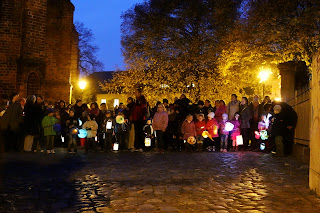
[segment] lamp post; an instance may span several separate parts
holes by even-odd
[[[85,82],[87,81],[81,80],[79,83],[79,87],[82,91],[82,93],[85,88],[87,83]]]
[[[269,68],[266,69],[265,67],[264,69],[260,69],[262,70],[260,71],[258,77],[260,80],[259,84],[260,83],[264,84],[263,85],[263,98],[265,95],[265,83],[268,79],[270,74],[271,74],[271,69]]]

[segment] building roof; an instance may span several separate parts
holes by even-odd
[[[96,90],[98,94],[103,94],[107,92],[105,91],[103,91],[100,86],[99,83],[109,82],[113,77],[113,75],[114,71],[104,71],[100,72],[95,72],[86,77],[86,78],[88,84],[91,88]]]

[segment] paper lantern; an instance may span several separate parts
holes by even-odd
[[[260,133],[260,136],[262,140],[267,140],[268,138],[268,134],[266,130],[262,130]]]
[[[218,126],[214,125],[214,130],[213,131],[214,135],[217,135],[218,133]]]
[[[255,131],[255,137],[256,139],[260,139],[260,133],[257,131]]]
[[[225,131],[228,131],[229,132],[233,130],[234,126],[232,123],[228,122],[226,122],[225,127]]]
[[[72,128],[70,131],[71,135],[75,135],[79,134],[79,130],[76,128]]]
[[[110,121],[107,121],[106,128],[106,130],[111,130],[112,128],[112,121],[108,120]]]
[[[78,118],[79,126],[83,126],[82,125],[83,122],[79,119]]]
[[[118,151],[119,149],[119,143],[117,142],[116,141],[113,145],[113,151]]]
[[[61,134],[61,140],[64,144],[65,140],[64,142],[64,138]]]
[[[116,122],[119,124],[125,123],[124,122],[124,117],[120,115],[119,114],[116,118]]]
[[[236,139],[237,147],[239,145],[243,145],[243,139],[242,135],[238,135],[237,137],[236,135]]]
[[[145,138],[145,147],[150,147],[151,145],[151,139],[149,138]]]
[[[191,136],[189,138],[188,136],[187,142],[191,145],[193,145],[197,142],[196,141],[195,137]]]
[[[266,143],[261,143],[260,146],[260,150],[263,150],[261,151],[265,150],[266,145],[264,144]]]
[[[83,129],[80,129],[79,132],[78,137],[81,138],[85,138],[87,135],[87,131]]]
[[[202,135],[204,138],[208,138],[212,140],[213,142],[213,139],[211,135],[208,131],[204,131],[202,134]]]

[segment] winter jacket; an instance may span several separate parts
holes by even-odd
[[[54,125],[58,123],[58,120],[53,116],[45,116],[42,121],[42,126],[44,130],[44,136],[51,136],[56,135],[56,133],[53,128]]]
[[[23,110],[20,103],[18,102],[14,102],[16,103],[11,103],[4,114],[0,119],[0,129],[5,130],[10,130],[16,132],[17,132],[20,130],[23,120]]]
[[[227,112],[229,120],[235,119],[234,118],[234,116],[236,112],[239,112],[239,109],[240,103],[237,99],[236,101],[232,102],[234,101],[229,102],[227,106]]]
[[[219,125],[216,119],[214,118],[212,119],[208,121],[207,120],[206,128],[210,135],[214,138],[219,137],[218,131],[219,127]]]
[[[136,101],[133,108],[132,115],[130,120],[133,121],[143,121],[145,118],[147,111],[147,102],[144,96],[140,96]]]
[[[152,124],[148,125],[150,124],[148,124],[144,126],[143,129],[145,136],[149,138],[152,138],[154,132],[153,129]]]
[[[35,135],[40,133],[40,130],[37,128],[41,127],[38,125],[38,120],[36,119],[37,113],[36,115],[35,104],[33,103],[27,102],[24,108],[24,130],[26,135]]]
[[[286,135],[288,131],[287,130],[287,123],[285,119],[285,114],[282,112],[278,113],[280,114],[275,114],[272,120],[273,120],[271,130],[271,134],[273,137],[278,136],[284,136]]]
[[[204,121],[197,121],[195,124],[197,136],[201,136],[202,134],[206,129],[206,122]]]
[[[215,113],[215,119],[218,121],[216,122],[220,122],[222,119],[222,115],[225,113],[227,113],[227,106],[222,106],[218,107]]]
[[[191,120],[190,124],[188,120],[186,120],[182,123],[181,132],[183,135],[183,139],[186,140],[190,137],[192,136],[196,137],[197,133],[196,135],[196,130],[194,122],[192,121]]]
[[[97,136],[98,125],[95,120],[89,120],[85,122],[82,127],[83,129],[87,129],[87,138],[93,138]]]
[[[241,125],[239,120],[233,119],[231,122],[234,126],[233,130],[231,134],[231,136],[232,140],[236,140],[236,137],[241,134],[240,131],[240,129]]]
[[[168,113],[165,111],[159,112],[159,111],[155,113],[153,120],[152,126],[154,130],[165,130],[167,128],[168,124]]]
[[[242,110],[240,113],[240,119],[241,127],[242,129],[246,128],[250,128],[250,121],[252,118],[252,114],[250,108],[249,109],[248,105],[243,105],[239,107],[243,109]]]

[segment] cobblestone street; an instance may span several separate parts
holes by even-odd
[[[222,212],[320,212],[320,199],[308,189],[308,166],[298,163],[293,157],[281,158],[276,158],[268,154],[247,152],[219,153],[183,153],[169,152],[162,155],[153,152],[135,153],[128,152],[116,153],[98,153],[71,155],[65,154],[65,150],[58,150],[57,154],[47,156],[41,153],[32,154],[24,153],[11,153],[1,156],[0,203],[0,212]]]

